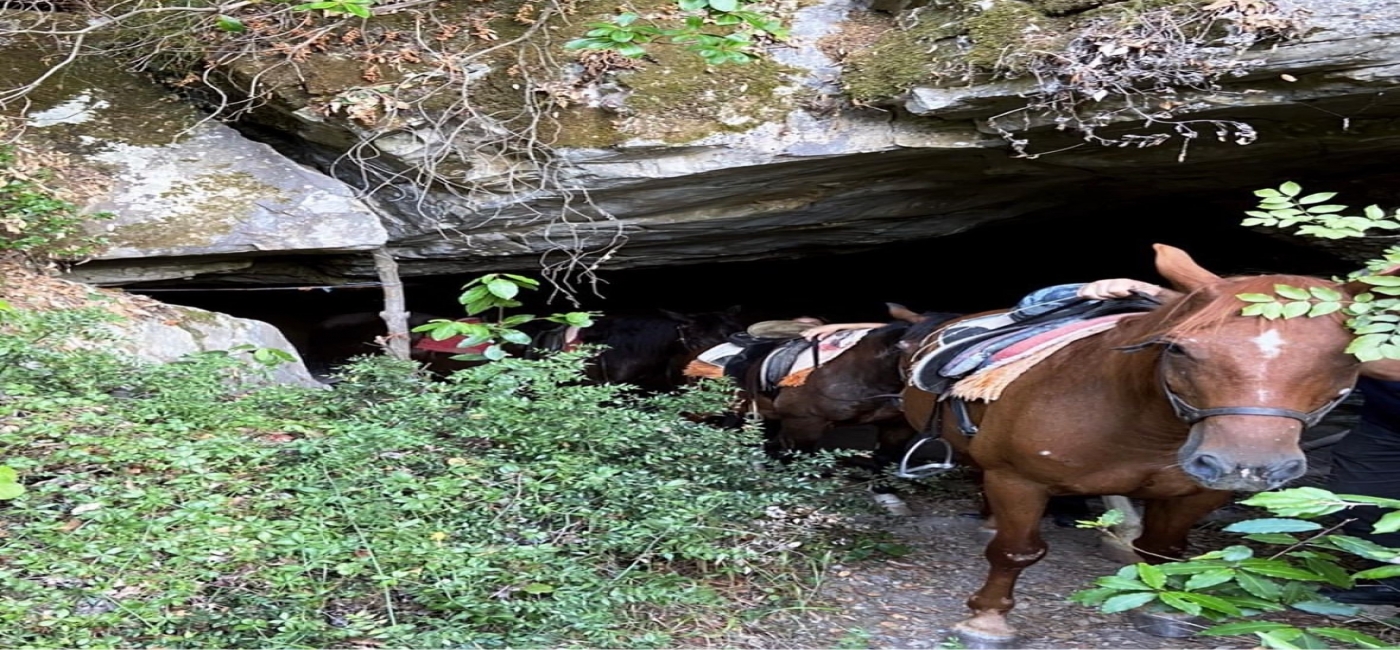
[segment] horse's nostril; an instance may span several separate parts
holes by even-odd
[[[1267,471],[1267,475],[1271,481],[1278,483],[1286,482],[1297,478],[1303,475],[1306,471],[1306,461],[1302,459],[1295,459],[1280,463],[1275,465]]]
[[[1182,465],[1183,470],[1188,474],[1203,481],[1209,482],[1217,480],[1226,474],[1232,468],[1224,461],[1211,453],[1200,453],[1185,461]]]

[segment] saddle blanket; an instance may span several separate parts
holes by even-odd
[[[998,399],[1005,388],[1029,369],[1071,343],[1100,333],[1116,327],[1119,321],[1130,314],[1113,314],[1070,324],[1037,334],[1029,338],[1017,342],[993,354],[988,364],[953,384],[949,395],[967,401],[983,401],[990,402]]]
[[[816,354],[812,353],[811,343],[803,339],[797,339],[783,346],[765,359],[762,367],[763,387],[766,391],[775,387],[790,387],[803,385],[810,374],[816,368],[829,362],[852,347],[867,335],[873,329],[856,329],[840,331],[829,335],[816,343]]]

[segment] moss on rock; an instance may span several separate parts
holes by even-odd
[[[926,20],[909,29],[892,29],[886,32],[871,46],[849,56],[845,62],[845,72],[842,83],[850,97],[859,102],[871,102],[897,95],[920,83],[929,80],[935,64],[930,51],[938,46],[936,41],[958,35],[959,30],[944,20]]]
[[[1014,60],[1024,53],[1025,45],[1030,37],[1043,34],[1047,31],[1047,17],[1032,6],[1019,0],[1000,0],[988,8],[968,18],[964,24],[972,46],[965,55],[966,62],[984,68],[1018,69]]]

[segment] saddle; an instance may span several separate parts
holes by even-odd
[[[727,342],[703,352],[684,369],[685,376],[715,378],[726,376],[734,379],[741,387],[755,365],[759,365],[756,391],[772,395],[778,388],[802,385],[811,371],[852,347],[868,333],[870,328],[837,332],[818,342],[809,341],[793,333],[788,335],[754,336],[750,331],[732,335]],[[805,331],[810,325],[805,326],[793,332]]]
[[[1005,365],[1014,361],[1040,360],[1069,343],[1112,327],[1123,316],[1150,311],[1161,303],[1147,297],[1104,300],[1087,300],[1077,296],[1078,284],[1050,286],[1026,296],[1011,310],[962,321],[935,332],[915,355],[910,371],[910,382],[914,387],[942,396],[962,380],[991,367]],[[983,392],[974,396],[986,399],[989,393]],[[998,394],[1003,381],[991,395]]]

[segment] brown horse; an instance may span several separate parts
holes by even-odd
[[[815,452],[824,437],[837,428],[870,425],[876,429],[875,450],[869,463],[856,463],[871,472],[881,472],[899,460],[908,442],[916,433],[905,420],[900,404],[900,392],[903,386],[900,370],[901,342],[911,330],[911,324],[929,321],[924,327],[928,328],[959,315],[942,313],[917,314],[899,305],[890,304],[890,314],[896,321],[883,327],[871,330],[846,351],[813,369],[801,385],[778,388],[770,393],[760,390],[758,377],[762,364],[757,362],[747,371],[744,389],[745,401],[765,420],[775,424],[767,442],[769,456],[783,457],[789,454]],[[876,487],[876,500],[894,514],[908,514],[907,508],[890,488]]]
[[[985,494],[997,531],[984,552],[991,568],[984,585],[967,601],[974,614],[955,627],[972,647],[1006,647],[1016,638],[1004,615],[1014,607],[1013,590],[1020,572],[1044,557],[1047,548],[1038,531],[1042,510],[1051,495],[1120,495],[1147,500],[1142,532],[1133,544],[1145,561],[1157,563],[1184,553],[1189,530],[1200,518],[1229,501],[1233,490],[1260,491],[1277,487],[1303,475],[1307,463],[1298,443],[1301,430],[1339,402],[1357,378],[1358,362],[1344,351],[1352,338],[1339,315],[1273,320],[1241,315],[1240,293],[1273,293],[1275,284],[1335,288],[1354,295],[1361,286],[1340,286],[1317,278],[1281,275],[1222,278],[1200,267],[1184,251],[1157,244],[1156,269],[1177,289],[1163,294],[1164,303],[1153,311],[1123,318],[1115,328],[1071,343],[1021,374],[994,402],[968,405],[978,431],[969,438],[952,426],[952,418],[940,417],[939,434],[982,470]],[[946,402],[911,385],[904,390],[907,417],[914,426],[924,426]]]

